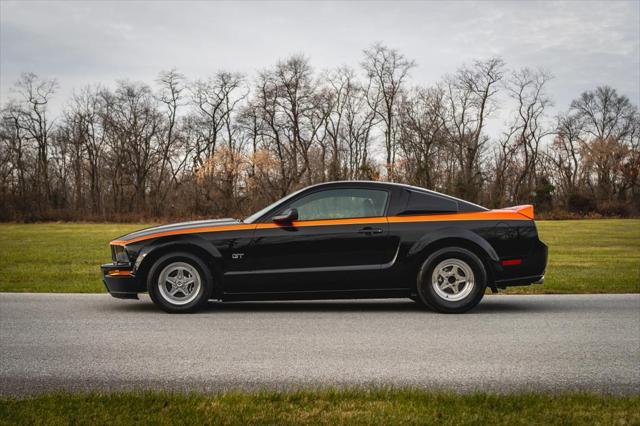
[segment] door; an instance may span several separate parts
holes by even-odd
[[[269,221],[258,224],[248,253],[252,261],[252,271],[240,279],[234,278],[232,292],[250,292],[343,291],[376,288],[380,288],[379,280],[381,265],[391,260],[395,254],[393,244],[389,238],[388,225],[385,215],[390,195],[387,190],[359,188],[339,188],[321,190],[303,195],[282,207],[274,216],[289,209],[297,209],[298,219],[290,223],[279,225]]]

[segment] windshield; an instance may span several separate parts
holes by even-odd
[[[303,188],[285,197],[278,200],[248,217],[243,220],[244,223],[253,223],[266,213],[272,209],[294,197],[307,188]]]

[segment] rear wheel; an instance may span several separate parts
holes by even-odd
[[[211,294],[212,280],[211,274],[205,263],[198,257],[186,252],[170,253],[159,258],[150,269],[147,280],[147,286],[149,294],[154,303],[167,312],[173,313],[194,312],[206,303]]]
[[[481,300],[484,294],[486,286],[486,271],[482,262],[474,253],[466,249],[458,247],[442,248],[429,256],[420,269],[418,276],[417,289],[418,296],[422,302],[436,311],[446,313],[463,313],[475,307]]]

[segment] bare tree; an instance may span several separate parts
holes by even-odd
[[[355,177],[360,166],[360,158],[364,156],[365,162],[367,146],[362,144],[361,130],[354,128],[359,117],[364,103],[363,91],[353,70],[347,67],[341,67],[325,75],[327,107],[329,108],[325,130],[330,146],[330,159],[326,176],[330,180],[337,180]],[[361,120],[360,127],[364,124]]]
[[[552,133],[552,129],[544,127],[545,110],[553,103],[546,93],[546,86],[551,77],[549,73],[542,71],[536,71],[526,68],[512,72],[505,86],[510,97],[516,104],[514,116],[502,143],[504,153],[509,152],[510,148],[503,145],[513,145],[512,154],[519,156],[517,169],[512,186],[512,202],[530,202],[539,177],[537,168],[539,161],[539,149],[543,138]]]
[[[42,80],[34,73],[23,73],[15,85],[15,90],[22,99],[23,105],[21,112],[23,119],[18,121],[23,128],[31,141],[35,142],[37,148],[36,177],[36,191],[40,191],[48,202],[50,198],[49,161],[49,147],[50,138],[49,133],[52,127],[53,123],[47,119],[47,107],[50,99],[56,91],[58,85],[55,79]]]
[[[475,61],[473,65],[460,68],[456,74],[446,79],[443,89],[447,106],[444,117],[449,140],[452,145],[454,155],[457,161],[460,172],[457,177],[453,192],[472,201],[478,200],[482,178],[479,162],[485,148],[488,138],[483,133],[487,119],[495,109],[495,98],[499,84],[503,77],[504,61],[500,58],[492,58],[482,61]]]
[[[213,175],[207,172],[211,170],[210,160],[215,157],[219,142],[229,135],[227,130],[233,110],[243,97],[236,97],[235,93],[242,87],[243,78],[240,74],[223,71],[215,74],[206,81],[196,81],[191,89],[192,95],[192,102],[195,107],[192,123],[195,127],[196,138],[193,142],[193,159],[195,171],[202,168],[200,175],[200,183],[196,197],[196,211],[207,209],[210,204],[217,202],[212,191],[215,184]],[[206,204],[200,203],[202,198]]]
[[[415,67],[415,62],[408,59],[397,50],[386,47],[379,42],[364,51],[364,58],[362,65],[367,75],[368,80],[367,89],[367,97],[370,107],[379,117],[384,125],[384,136],[386,155],[387,178],[393,179],[393,165],[395,160],[397,127],[396,123],[397,109],[403,87],[411,68]]]
[[[374,105],[374,108],[370,108],[364,87],[361,84],[357,83],[351,87],[352,93],[345,99],[344,122],[344,131],[343,138],[347,146],[348,155],[347,164],[348,173],[347,174],[350,179],[377,179],[379,175],[370,158],[369,152],[372,139],[372,129],[375,127],[379,120],[375,111],[378,105]]]
[[[408,174],[406,177],[411,183],[429,188],[434,188],[434,175],[439,172],[438,161],[436,161],[436,150],[443,149],[446,142],[445,122],[443,121],[444,109],[444,92],[439,88],[415,88],[412,92],[407,94],[403,100],[400,111],[400,132],[399,145],[403,153],[405,164],[405,169]]]
[[[31,163],[29,156],[30,153],[27,146],[27,135],[25,130],[26,126],[23,122],[25,115],[21,106],[16,101],[10,101],[2,110],[2,120],[0,130],[0,135],[2,142],[2,163],[3,171],[2,175],[3,193],[7,196],[11,195],[13,203],[8,202],[6,206],[13,204],[21,211],[27,211],[29,203],[27,195],[30,181],[28,167]]]
[[[158,175],[155,181],[154,214],[159,215],[165,203],[168,194],[167,187],[175,178],[177,172],[173,165],[172,158],[176,154],[176,150],[179,138],[178,119],[178,109],[184,105],[183,98],[183,93],[185,90],[185,77],[174,69],[161,72],[158,77],[157,82],[160,86],[158,98],[165,109],[165,117],[164,124],[159,141],[159,151],[160,161],[158,169]]]
[[[570,110],[582,124],[582,135],[584,154],[584,160],[592,172],[594,181],[589,177],[588,183],[592,191],[598,199],[603,200],[615,195],[620,199],[624,199],[627,186],[623,171],[620,165],[628,161],[634,162],[634,159],[626,160],[629,156],[633,157],[633,137],[637,138],[638,110],[626,96],[618,94],[616,90],[607,86],[601,86],[592,91],[585,92],[572,102]]]
[[[214,153],[228,117],[231,113],[228,102],[234,92],[240,88],[242,83],[242,75],[228,72],[219,72],[205,81],[196,81],[192,88],[192,101],[195,106],[195,114],[197,118],[199,132],[196,144],[195,158],[196,164],[201,165]]]
[[[85,150],[86,142],[86,135],[83,118],[80,114],[76,114],[71,108],[64,112],[63,120],[53,133],[52,144],[52,159],[55,166],[53,170],[55,174],[57,186],[54,190],[54,207],[62,207],[69,202],[68,195],[72,195],[73,199],[70,203],[77,212],[86,212],[85,203],[84,179],[85,171],[84,164],[86,160]]]
[[[582,160],[583,142],[581,138],[582,130],[582,122],[574,115],[566,114],[562,114],[557,117],[556,134],[548,152],[547,156],[555,172],[556,181],[563,198],[563,203],[566,206],[569,197],[573,194],[577,194],[585,183],[584,165]]]
[[[149,175],[159,162],[159,146],[158,139],[162,120],[153,95],[149,86],[142,84],[120,81],[112,98],[111,112],[109,115],[108,128],[111,133],[112,151],[112,161],[116,169],[116,185],[120,186],[120,208],[129,209],[136,208],[144,211],[146,207]],[[130,203],[125,197],[125,187],[129,185],[133,186],[134,203]]]
[[[105,115],[103,111],[103,88],[87,86],[74,94],[68,107],[64,113],[62,126],[67,128],[65,135],[61,137],[74,139],[76,158],[74,162],[76,179],[81,179],[81,182],[76,182],[76,203],[86,204],[82,190],[85,171],[88,177],[89,209],[93,214],[99,214],[102,210],[102,202],[101,198],[103,183],[102,175],[105,158],[105,134],[104,125]]]
[[[306,58],[299,56],[294,56],[278,63],[274,69],[265,71],[259,77],[256,89],[256,105],[259,109],[264,147],[272,152],[279,164],[279,175],[275,181],[267,177],[269,186],[277,191],[279,196],[285,195],[304,177],[307,183],[311,183],[313,174],[311,169],[310,154],[311,147],[322,137],[321,129],[325,122],[329,109],[320,105],[326,100],[314,86],[312,71]]]

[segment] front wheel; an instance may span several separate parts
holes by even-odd
[[[200,258],[189,253],[182,252],[180,253],[169,253],[159,258],[150,269],[147,280],[147,286],[150,297],[154,303],[167,312],[174,313],[194,312],[206,303],[211,294],[212,279],[209,269]]]
[[[417,287],[418,296],[422,302],[436,311],[444,313],[463,313],[475,307],[481,300],[485,292],[487,277],[486,271],[482,262],[475,254],[468,250],[458,247],[442,248],[429,256],[420,269],[418,274]]]

